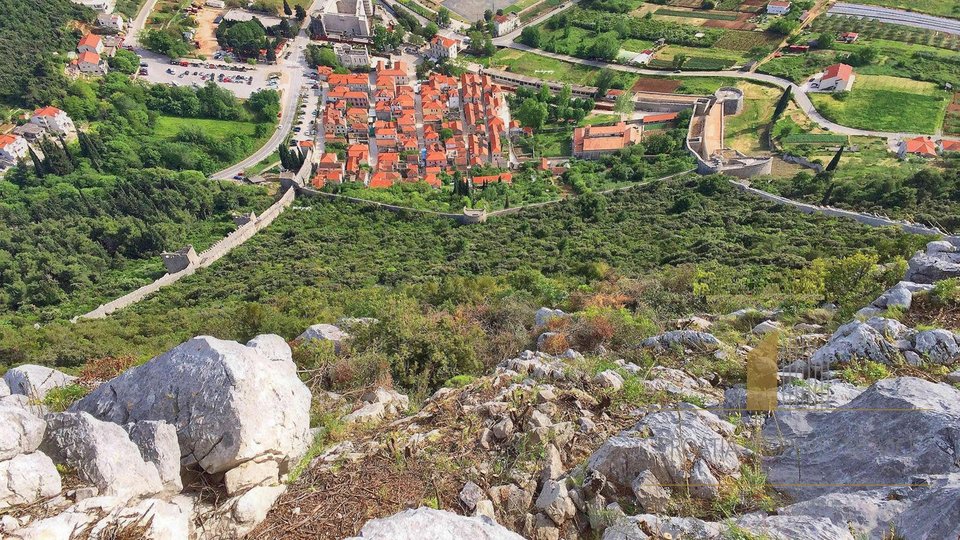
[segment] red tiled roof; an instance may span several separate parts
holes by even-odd
[[[94,47],[95,48],[101,45],[102,41],[98,35],[94,34],[87,34],[82,37],[78,44],[78,48],[84,46]]]
[[[850,65],[839,63],[827,67],[822,77],[822,79],[838,78],[842,80],[848,80],[853,73],[852,68]]]
[[[928,137],[917,137],[905,141],[905,151],[908,153],[912,153],[927,156],[937,156],[937,147],[934,141]]]
[[[955,152],[960,152],[960,140],[942,140],[941,144],[944,151]]]
[[[42,108],[41,108],[34,111],[34,116],[49,117],[55,117],[63,111],[55,107],[51,106],[47,106]]]
[[[4,148],[15,141],[21,137],[18,136],[6,134],[0,136],[0,149]]]

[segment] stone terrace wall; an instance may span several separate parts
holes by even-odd
[[[207,267],[272,223],[295,199],[296,193],[295,189],[287,189],[284,194],[256,219],[241,226],[206,250],[199,254],[199,262],[179,272],[165,275],[153,282],[105,304],[87,313],[75,317],[72,321],[75,322],[80,319],[95,319],[104,318],[116,311],[137,303],[162,288],[172,284],[181,279],[195,273],[197,269]]]
[[[742,191],[746,192],[772,202],[790,206],[802,212],[810,214],[815,213],[820,213],[828,216],[853,220],[866,225],[878,227],[888,226],[900,228],[906,232],[915,234],[934,235],[942,236],[951,241],[960,241],[960,236],[950,235],[938,229],[917,224],[880,217],[872,215],[830,207],[817,206],[796,201],[758,189],[737,181],[731,180],[731,184]]]

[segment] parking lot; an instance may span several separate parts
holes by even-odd
[[[298,116],[293,128],[293,135],[292,139],[295,144],[301,141],[322,141],[323,137],[317,137],[317,118],[321,111],[322,101],[322,88],[313,89],[312,87],[316,81],[311,78],[305,78],[306,83],[306,87],[303,91],[302,98],[302,102],[298,110]],[[322,150],[322,144],[319,144],[318,150]],[[306,77],[312,74],[305,74]]]
[[[175,62],[165,58],[138,51],[142,53],[140,77],[152,83],[167,84],[178,86],[201,86],[212,80],[216,84],[229,90],[242,99],[248,98],[252,93],[265,88],[279,89],[285,85],[285,76],[279,66],[254,66],[195,60],[187,62]]]

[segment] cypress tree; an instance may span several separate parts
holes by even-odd
[[[792,92],[792,85],[789,85],[784,91],[779,100],[777,104],[772,118],[772,122],[775,122],[784,111],[789,103]]]
[[[845,147],[842,144],[841,146],[832,159],[829,163],[825,170],[827,172],[831,172],[835,170],[839,164],[842,155]]]

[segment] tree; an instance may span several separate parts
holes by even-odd
[[[227,47],[232,48],[235,54],[242,58],[255,58],[259,56],[260,49],[265,47],[266,41],[266,31],[257,19],[252,20],[239,22],[231,25],[221,33],[218,28],[218,41],[223,45]]]
[[[287,0],[283,0],[283,12],[286,16],[290,17],[293,13],[293,12]]]
[[[484,21],[489,22],[493,19],[494,14],[492,10],[490,9],[485,9],[483,17],[484,17]]]
[[[127,75],[131,75],[137,72],[139,65],[139,58],[134,52],[121,48],[117,48],[114,56],[108,59],[108,62],[111,69]]]
[[[611,35],[603,35],[595,40],[587,50],[588,57],[609,61],[614,60],[618,55],[621,48],[620,42]]]
[[[659,133],[646,138],[643,143],[647,154],[660,155],[668,154],[677,148],[678,143],[674,138],[667,134]]]
[[[421,36],[428,40],[432,39],[438,33],[439,29],[436,23],[430,22],[422,29]]]
[[[796,20],[789,19],[784,17],[780,17],[770,25],[768,29],[773,32],[783,35],[790,35],[798,28],[799,24]]]
[[[445,28],[450,25],[451,21],[450,11],[445,7],[440,6],[436,13],[436,23],[441,27]]]
[[[839,164],[842,155],[844,151],[844,147],[842,144],[836,153],[829,163],[825,170],[827,172],[832,172],[836,169]]]
[[[548,110],[546,104],[534,98],[528,98],[524,100],[514,116],[524,126],[537,130],[541,128],[548,116]]]
[[[262,121],[273,121],[277,116],[280,111],[280,95],[276,90],[268,89],[265,89],[254,92],[247,101],[247,105],[254,114]]]
[[[835,41],[835,35],[833,32],[825,31],[817,36],[816,40],[818,48],[823,49],[831,49]]]
[[[632,94],[628,92],[624,92],[617,97],[614,105],[613,110],[621,116],[621,118],[635,110],[634,104],[632,100]]]
[[[276,63],[277,59],[276,52],[276,43],[268,43],[266,50],[265,60],[269,63]]]
[[[782,94],[777,103],[772,117],[771,123],[775,122],[785,110],[789,104],[791,98],[792,90],[792,85],[788,85]]]
[[[878,54],[877,49],[871,46],[862,46],[852,53],[847,58],[847,62],[854,66],[865,66],[873,63],[877,60]]]
[[[615,79],[616,75],[611,69],[603,68],[597,76],[595,83],[597,87],[597,98],[600,99],[604,98],[609,90]]]
[[[301,5],[297,3],[295,10],[296,15],[296,19],[301,22],[306,18],[307,14],[305,8]]]
[[[688,60],[688,56],[684,54],[675,54],[672,60],[672,64],[674,69],[681,69]]]
[[[523,28],[520,37],[520,42],[534,48],[540,48],[542,40],[542,32],[538,26],[528,26]]]

